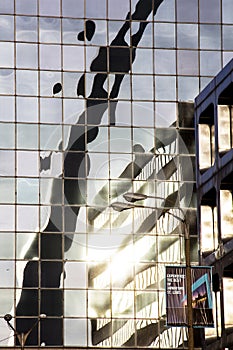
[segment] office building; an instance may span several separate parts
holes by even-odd
[[[233,333],[232,300],[231,296],[233,283],[233,266],[232,262],[233,258],[232,232],[233,224],[232,199],[233,179],[233,151],[232,136],[233,130],[232,125],[232,99],[233,85],[232,81],[233,63],[232,59],[200,94],[195,100],[195,104],[196,120],[195,118],[197,161],[197,171],[198,225],[200,253],[200,264],[205,265],[212,266],[213,272],[213,282],[215,318],[215,327],[206,331],[206,349],[218,349],[227,348],[231,349],[233,345]]]
[[[85,348],[89,347],[130,348],[149,347],[161,349],[187,348],[187,327],[166,327],[165,265],[185,265],[184,232],[181,219],[189,226],[192,264],[198,265],[198,243],[196,219],[195,160],[193,108],[194,98],[232,57],[233,3],[229,0],[0,0],[0,277],[0,347],[5,348],[19,342],[3,318],[7,314],[13,315],[11,323],[18,333],[26,333],[40,319],[27,338],[26,345],[39,346]],[[144,193],[148,198],[134,204],[127,202],[124,196],[128,193]],[[122,203],[130,209],[119,212],[113,209],[114,202]],[[47,318],[37,318],[45,313]]]

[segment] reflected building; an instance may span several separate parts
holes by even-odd
[[[195,110],[196,116],[195,120],[197,160],[197,168],[198,226],[200,249],[200,263],[203,265],[208,265],[213,267],[213,282],[215,318],[215,328],[206,331],[206,338],[205,349],[209,349],[232,348],[233,338],[232,298],[233,274],[233,242],[232,238],[233,220],[232,194],[233,186],[233,133],[232,106],[233,102],[232,98],[233,86],[232,76],[233,68],[233,61],[232,59],[198,96],[195,101]]]
[[[0,264],[0,347],[6,348],[18,344],[3,318],[6,313],[13,314],[14,326],[18,332],[26,332],[34,325],[40,314],[47,315],[31,333],[27,340],[27,346],[75,347],[130,348],[149,347],[161,349],[187,348],[187,328],[166,327],[165,266],[185,264],[183,224],[176,217],[185,219],[190,229],[192,263],[198,265],[198,245],[196,211],[194,112],[194,98],[232,57],[233,3],[228,0],[51,0],[0,0]],[[112,205],[116,202],[127,204],[124,195],[129,192],[142,193],[150,197],[126,210],[115,212]],[[198,345],[201,340],[195,336]]]

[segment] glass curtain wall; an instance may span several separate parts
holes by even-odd
[[[4,318],[7,313],[13,316],[11,323],[18,333],[27,332],[40,320],[29,335],[26,344],[61,347],[72,346],[178,348],[185,347],[186,329],[166,327],[165,279],[165,265],[185,265],[183,218],[190,229],[193,263],[197,263],[197,246],[195,201],[193,99],[232,56],[233,46],[232,37],[233,29],[232,20],[233,4],[230,0],[0,0],[0,253],[0,347],[12,346],[16,341]],[[147,199],[130,205],[123,196],[129,192],[147,194]],[[129,210],[117,211],[112,206],[117,202]],[[41,314],[46,314],[46,318],[39,318]]]

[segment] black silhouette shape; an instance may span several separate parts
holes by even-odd
[[[83,41],[85,40],[85,36],[88,41],[90,41],[91,40],[95,32],[96,25],[95,25],[94,21],[90,20],[87,20],[85,23],[85,30],[79,33],[77,38],[78,38],[79,41]]]
[[[47,171],[46,170],[50,169],[51,162],[51,158],[52,154],[51,152],[49,156],[44,158],[40,157],[40,168],[41,172],[43,170]]]
[[[57,94],[57,93],[61,92],[62,88],[62,87],[61,83],[56,83],[53,87],[53,95]]]
[[[79,80],[77,88],[77,96],[81,96],[85,97],[85,74],[83,74]]]

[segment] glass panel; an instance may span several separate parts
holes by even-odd
[[[176,99],[176,78],[167,76],[168,77],[158,76],[155,79],[155,86],[156,84],[155,94],[156,100],[164,100],[171,101]]]
[[[86,263],[74,262],[66,262],[65,265],[66,277],[64,280],[64,288],[74,288],[78,289],[83,288],[87,288],[87,268]]]
[[[158,49],[154,51],[155,63],[155,73],[160,74],[172,74],[172,75],[176,74],[176,51],[174,50],[158,50]]]
[[[110,44],[115,38],[117,34],[120,30],[124,24],[124,22],[120,21],[111,21],[111,19],[108,23],[108,43]],[[124,38],[125,42],[129,45],[130,45],[130,33],[128,30]],[[137,21],[134,25],[137,25],[137,29],[138,28],[138,24]],[[131,24],[133,25],[133,23]]]
[[[14,259],[15,249],[15,238],[14,233],[13,233],[7,232],[9,233],[0,233],[0,238],[1,242],[0,249],[0,253],[1,259]],[[1,297],[0,299],[1,301]]]
[[[137,295],[137,299],[136,308],[137,317],[145,319],[146,318],[150,318],[153,314],[153,318],[157,318],[159,317],[158,312],[158,302],[157,297],[158,299],[158,294],[155,292],[149,292],[147,291]]]
[[[90,161],[90,172],[89,170],[88,178],[105,179],[109,177],[109,169],[108,158],[108,154],[102,154],[94,153],[90,153],[88,157]]]
[[[139,73],[152,74],[153,72],[153,51],[148,49],[139,49],[141,48],[137,49],[137,53],[135,61],[132,66],[132,69],[133,73]],[[146,60],[146,64],[145,66],[145,62]]]
[[[0,273],[1,277],[0,282],[0,287],[9,287],[13,288],[14,284],[14,279],[15,275],[14,274],[15,272],[14,261],[0,261]]]
[[[63,69],[71,71],[71,70],[76,71],[83,71],[84,69],[84,47],[78,46],[64,46],[63,49]]]
[[[0,178],[0,203],[14,203],[15,199],[15,180],[12,178]]]
[[[60,204],[62,203],[63,193],[63,180],[59,179],[46,179],[42,178],[44,179],[40,179],[40,203],[43,204]],[[52,191],[52,196],[51,194]]]
[[[14,124],[4,124],[0,123],[0,148],[14,148],[15,144],[15,128]]]
[[[19,233],[18,231],[16,238],[16,258],[19,259],[29,259],[38,258],[38,239],[37,235],[33,232],[27,233]],[[22,277],[20,269],[19,268],[18,274],[19,282],[22,278]],[[21,261],[17,263],[20,265]]]
[[[42,125],[40,125],[40,149],[43,150],[59,150],[59,145],[62,139],[62,126]]]
[[[214,56],[212,51],[202,51],[200,54],[200,74],[203,75],[209,75],[214,76],[220,71],[221,67],[221,53],[219,52],[215,52]]]
[[[62,1],[62,14],[64,17],[83,18],[84,14],[84,0],[79,0],[78,7],[77,4],[77,0],[64,0],[66,1]]]
[[[138,144],[144,148],[142,149],[136,149],[135,152],[144,153],[144,151],[146,152],[150,152],[151,149],[154,148],[154,131],[153,129],[139,128],[134,128],[133,131],[133,145]]]
[[[201,168],[205,168],[209,167],[213,164],[214,160],[214,128],[215,127],[204,124],[199,124],[198,129],[199,127],[199,167]]]
[[[55,99],[41,98],[40,101],[40,119],[41,123],[46,123],[61,124],[62,120],[62,100],[60,99]]]
[[[175,46],[175,28],[174,24],[164,23],[155,23],[154,31],[155,39],[155,45],[156,47],[167,48],[174,48]]]
[[[66,100],[64,100],[64,122],[68,124],[76,124],[79,117],[84,110],[84,105],[85,107],[84,100],[72,99]]]
[[[38,72],[34,71],[24,70],[17,70],[16,73],[16,88],[17,94],[24,95],[38,95]]]
[[[0,290],[0,314],[1,316],[5,316],[7,314],[11,313],[11,311],[14,305],[14,289],[12,289],[6,288],[8,289],[4,289]],[[1,342],[1,346],[3,346],[5,342]],[[8,336],[7,339],[8,340],[9,340]],[[7,344],[6,345],[7,347]]]
[[[40,38],[40,42],[47,43],[60,43],[61,39],[60,36],[61,28],[61,23],[60,19],[52,18],[46,17],[48,18],[41,18],[39,19],[39,23],[40,33],[39,31]]]
[[[200,48],[203,49],[213,49],[220,50],[221,48],[221,29],[219,25],[200,25]]]
[[[107,45],[107,22],[105,21],[96,20],[95,22],[94,20],[95,26],[95,31],[93,35],[92,41],[91,42],[96,45],[100,46],[104,46]]]
[[[17,124],[17,148],[20,149],[37,149],[38,147],[38,127],[37,125],[23,124]]]
[[[157,127],[168,127],[172,125],[172,124],[176,122],[176,104],[174,103],[161,103],[157,102],[155,106],[155,123]]]
[[[1,111],[0,116],[0,120],[3,121],[12,122],[10,121],[15,121],[15,104],[14,97],[6,96],[0,96],[0,109]]]
[[[14,18],[11,16],[6,16],[0,15],[0,40],[13,41],[14,39]]]
[[[17,0],[16,5],[16,13],[23,14],[37,15],[37,0]]]
[[[226,50],[233,50],[232,35],[233,37],[233,26],[227,25],[229,26],[223,26],[223,49]]]
[[[13,68],[14,66],[14,44],[12,43],[4,42],[0,42],[0,53],[1,51],[0,60],[0,64],[1,68],[6,67]]]
[[[137,75],[139,76],[133,75],[132,78],[132,94],[133,99],[142,100],[153,100],[153,76]]]
[[[123,291],[112,291],[112,316],[115,317],[123,317],[130,318],[134,317],[134,292],[122,290]]]
[[[231,310],[233,305],[232,300],[232,294],[231,294],[233,286],[233,282],[232,282],[231,278],[223,278],[223,287],[222,287],[224,291],[224,322],[226,326],[226,328],[228,328],[232,327],[233,323],[233,319]]]
[[[95,2],[94,2],[91,0],[86,0],[86,18],[106,18],[107,14],[106,7],[106,0],[95,0]]]
[[[116,152],[120,153],[121,152],[126,153],[130,153],[131,151],[131,129],[129,128],[124,128],[118,127],[120,128],[111,128],[110,131],[110,152]]]
[[[232,238],[233,226],[233,222],[232,217],[233,209],[232,194],[230,191],[226,190],[221,190],[220,193],[220,202],[221,212],[220,210],[221,218],[221,228],[222,238]]]
[[[28,151],[18,151],[17,154],[17,175],[20,176],[38,176],[39,172],[38,161],[38,152]]]
[[[103,187],[105,190],[105,188],[107,181],[105,180],[92,180],[92,179],[87,181],[87,204],[93,205],[94,204],[97,206],[108,206],[109,197],[108,192],[109,191],[101,191]],[[84,199],[85,200],[86,195],[84,189],[82,192],[82,196]]]
[[[198,52],[196,51],[184,50],[186,51],[178,50],[178,74],[185,75],[195,75],[197,76],[199,71],[198,70]]]
[[[31,232],[33,233],[38,230],[39,224],[39,208],[36,206],[22,205],[18,205],[17,208],[17,231],[27,232]],[[27,219],[30,218],[30,220]]]
[[[62,23],[63,39],[63,43],[68,44],[82,44],[82,41],[78,41],[77,39],[77,35],[84,30],[84,22],[83,20],[69,19],[62,19]],[[63,7],[64,5],[64,0],[63,2]],[[75,6],[78,7],[80,6]]]
[[[219,152],[225,152],[230,149],[231,149],[232,145],[231,144],[231,122],[232,124],[231,117],[231,111],[229,107],[227,106],[218,106],[218,132]]]
[[[19,68],[32,68],[37,69],[38,67],[38,46],[34,44],[25,44],[17,43],[16,46],[16,67]]]
[[[193,49],[197,49],[198,47],[198,27],[197,25],[187,24],[178,24],[177,27],[177,44],[178,48]]]
[[[108,0],[108,17],[112,19],[120,19],[125,18],[126,14],[130,11],[130,7],[129,0],[120,0],[117,2],[114,0]]]
[[[30,178],[24,179],[19,179],[18,177],[17,182],[17,202],[23,204],[37,204],[39,200],[39,180],[37,179],[28,179]]]
[[[230,0],[222,0],[222,11],[223,23],[227,23],[232,24],[232,15],[231,15],[233,11],[233,2]]]
[[[195,144],[194,140],[195,140],[194,130],[190,130],[180,129],[179,132],[180,137],[179,138],[179,153],[182,154],[187,154],[185,153],[192,154],[190,153],[195,154],[196,149],[195,148]]]
[[[17,105],[16,104],[17,112],[17,121],[20,122],[31,122],[33,123],[38,122],[38,100],[37,98],[25,97],[17,97],[16,101]]]
[[[163,2],[159,7],[156,14],[156,19],[158,19],[160,21],[171,21],[171,22],[175,21],[175,2],[171,1],[167,2]]]
[[[132,106],[133,107],[132,112],[133,126],[144,126],[153,127],[154,123],[154,116],[153,103],[149,102],[134,102],[133,101]],[[130,118],[128,123],[129,124],[125,123],[126,125],[130,125]],[[129,114],[130,112],[130,106],[128,106],[129,110]]]
[[[111,154],[110,157],[110,177],[113,178],[123,177],[125,178],[132,179],[133,175],[132,171],[133,171],[132,167],[129,166],[132,161],[132,156],[130,155],[117,153],[115,154]],[[122,193],[123,193],[125,187],[126,188],[126,190],[129,185],[129,184],[122,182],[113,182],[115,183],[111,183],[112,196],[113,194],[115,198],[116,197]]]
[[[58,46],[53,45],[49,45],[41,44],[40,47],[40,68],[43,69],[61,70],[61,47],[57,45]]]
[[[0,94],[14,94],[14,71],[11,69],[0,69]]]
[[[14,176],[15,166],[15,155],[13,151],[2,151],[1,149],[0,154],[0,175],[9,176]]]
[[[188,77],[178,77],[178,99],[182,101],[193,101],[194,98],[198,95],[199,91],[199,80],[198,78]]]
[[[37,24],[37,19],[36,17],[22,16],[17,16],[16,19],[16,39],[17,41],[36,42],[38,41]]]
[[[110,316],[110,293],[109,291],[89,290],[88,291],[88,317],[103,317]]]
[[[78,234],[73,234],[72,237],[68,235],[64,238],[68,240],[69,244],[71,239],[72,240],[72,244],[69,250],[65,251],[64,258],[70,260],[85,260],[86,258],[86,244],[87,246],[86,239],[86,234],[84,233],[79,232]],[[81,216],[80,214],[81,210],[80,210],[79,214],[79,218]],[[85,220],[83,220],[84,222],[85,224]]]
[[[50,96],[50,98],[53,94],[53,87],[56,83],[61,82],[61,74],[60,72],[44,71],[40,71],[40,95],[43,96]]]
[[[197,22],[198,20],[198,0],[179,0],[177,3],[177,20],[181,22]]]
[[[64,316],[66,316],[85,317],[87,312],[86,307],[86,291],[84,290],[65,290],[64,295]]]
[[[152,32],[153,28],[152,23],[148,23],[146,28],[143,34],[142,38],[139,43],[138,46],[145,47],[153,47],[153,36]],[[138,32],[140,24],[139,22],[131,22],[131,35],[134,34],[136,34]],[[130,46],[130,41],[129,44]]]
[[[86,145],[89,152],[91,151],[98,152],[108,152],[108,128],[106,127],[101,127],[100,126],[99,131],[97,138],[92,142]]]
[[[40,0],[39,7],[39,11],[40,15],[49,16],[60,16],[60,0],[50,0],[49,5],[48,7],[48,3],[47,0]]]
[[[212,210],[210,207],[206,206],[201,206],[201,232],[203,232],[203,234],[201,238],[201,251],[204,252],[210,252],[215,249],[216,249],[218,244],[218,240],[217,235],[218,237],[217,228],[217,218],[216,207]]]
[[[203,1],[199,2],[200,12],[200,22],[209,22],[216,23],[220,22],[221,18],[221,11],[220,4],[220,0],[201,0]],[[211,12],[210,9],[210,5],[211,7]]]
[[[0,13],[5,13],[10,14],[14,12],[14,0],[1,0],[0,3]]]
[[[87,319],[65,319],[64,322],[64,345],[67,346],[87,346]]]
[[[12,205],[0,205],[0,226],[2,231],[14,231],[15,229],[15,207]]]

